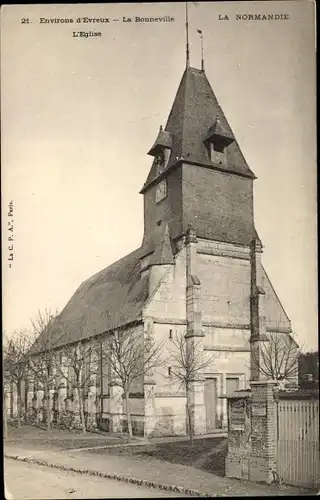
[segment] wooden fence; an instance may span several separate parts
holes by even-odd
[[[319,473],[319,399],[292,399],[286,398],[278,400],[277,407],[277,469],[278,477],[286,484],[311,488],[317,488],[320,486]]]

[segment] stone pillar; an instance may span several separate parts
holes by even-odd
[[[186,254],[187,276],[186,301],[187,332],[188,337],[196,336],[200,337],[204,336],[202,329],[202,315],[200,309],[200,292],[201,284],[199,279],[196,274],[197,270],[197,238],[194,230],[190,227],[186,236]]]
[[[38,389],[36,395],[36,403],[37,421],[38,423],[42,423],[43,421],[43,405],[44,393],[43,389]]]
[[[12,387],[12,407],[11,409],[12,413],[11,413],[13,418],[16,418],[18,414],[18,402],[17,404],[18,399],[17,390],[15,384],[13,384]]]
[[[156,409],[155,396],[155,392],[156,382],[154,379],[154,370],[147,366],[145,367],[144,384],[144,437],[151,437],[154,433],[156,429],[157,421]],[[154,338],[154,322],[152,318],[146,317],[144,323],[144,342]]]
[[[122,430],[123,403],[123,390],[121,384],[118,380],[114,379],[109,383],[110,397],[110,432],[118,433],[123,431]]]
[[[200,309],[200,290],[201,286],[200,281],[197,275],[197,240],[195,232],[190,225],[186,235],[186,264],[187,270],[186,305],[187,331],[186,334],[186,347],[188,356],[204,356],[203,343],[204,334],[202,328],[202,315]],[[205,380],[203,370],[197,370],[194,374],[194,380],[191,381],[189,390],[187,396],[187,404],[191,410],[192,418],[192,423],[195,435],[206,434],[206,425],[204,393],[204,384]]]
[[[58,393],[57,408],[59,413],[65,412],[66,410],[67,391],[66,382],[64,381],[62,382],[61,382],[58,389]]]
[[[30,384],[28,388],[27,397],[27,407],[26,411],[28,420],[33,417],[33,407],[34,389],[33,384]]]
[[[227,429],[228,427],[228,402],[226,398],[224,398],[220,401],[222,401],[221,406],[222,404],[222,428]],[[226,373],[223,373],[222,376],[222,395],[225,395],[227,390],[226,383]]]
[[[9,418],[10,420],[11,412],[11,391],[12,391],[10,383],[5,383],[4,381],[5,387],[4,386],[5,403],[5,407],[8,420]]]
[[[276,454],[277,452],[277,442],[276,403],[274,397],[274,389],[277,385],[277,381],[262,381],[251,381],[250,385],[251,387],[251,447],[249,477],[249,481],[259,482],[272,483],[274,479],[274,473],[277,468]]]
[[[118,433],[123,431],[123,426],[123,388],[120,380],[117,374],[117,371],[119,374],[119,362],[113,352],[110,354],[114,357],[110,365],[110,370],[109,395],[110,393],[109,406],[110,417],[109,426],[110,432]],[[114,331],[111,335],[118,335],[118,331]],[[118,370],[114,369],[118,367]]]
[[[156,424],[157,418],[156,413],[155,394],[154,396],[156,383],[153,379],[149,378],[145,378],[144,383],[144,406],[145,404],[144,413],[145,413],[144,418],[144,437],[151,437],[156,429]]]
[[[9,388],[5,393],[5,408],[7,416],[7,418],[10,418],[11,410],[11,394]]]
[[[250,313],[251,334],[250,337],[250,364],[251,380],[258,380],[266,378],[261,371],[261,349],[264,343],[269,341],[266,332],[265,293],[263,279],[261,259],[262,249],[260,241],[256,239],[251,241],[250,252],[251,280]]]
[[[97,386],[96,379],[97,375],[93,374],[91,377],[90,383],[87,400],[87,425],[88,429],[95,429],[97,426],[97,404],[96,406],[97,398]]]

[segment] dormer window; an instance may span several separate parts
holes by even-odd
[[[171,152],[172,146],[172,137],[170,133],[162,129],[162,126],[161,126],[156,140],[153,146],[150,150],[148,154],[154,157],[155,159],[154,163],[156,171],[156,175],[160,174],[164,171],[168,164]]]
[[[222,140],[218,138],[214,140],[213,140],[212,144],[214,151],[220,153],[224,153],[225,151],[226,146],[225,141]]]
[[[163,151],[159,151],[157,154],[157,156],[155,158],[155,163],[157,171],[158,174],[162,172],[164,168],[165,164],[165,156]]]
[[[217,116],[215,123],[209,128],[208,133],[204,141],[207,148],[210,161],[217,164],[225,165],[226,161],[226,157],[227,147],[232,143],[234,139],[232,135],[223,127],[218,117]]]
[[[155,159],[157,165],[162,165],[160,166],[164,165],[164,160],[165,160],[163,151],[162,151],[158,153]]]
[[[224,145],[218,142],[218,143],[211,142],[209,145],[208,149],[209,157],[212,162],[220,164],[224,164],[226,159],[225,152],[226,149]]]

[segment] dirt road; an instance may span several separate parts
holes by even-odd
[[[5,476],[6,500],[34,500],[39,499],[43,500],[50,499],[58,500],[63,499],[110,498],[149,498],[174,497],[184,496],[175,493],[152,489],[108,479],[78,474],[42,466],[6,459],[4,468]]]

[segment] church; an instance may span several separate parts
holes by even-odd
[[[54,346],[63,356],[63,347],[84,338],[93,343],[96,337],[102,338],[118,328],[131,329],[139,336],[147,331],[155,339],[164,343],[166,357],[170,354],[172,337],[184,334],[189,350],[198,339],[205,354],[211,360],[197,379],[187,401],[186,394],[168,381],[168,368],[155,369],[151,376],[140,378],[130,392],[130,403],[134,433],[146,436],[183,435],[187,433],[186,403],[193,407],[194,434],[207,434],[227,427],[227,402],[222,396],[236,389],[245,389],[253,375],[249,356],[271,332],[290,336],[291,324],[262,264],[262,245],[254,224],[253,187],[256,177],[246,162],[235,136],[208,80],[203,63],[201,69],[190,67],[189,56],[165,126],[156,131],[154,143],[145,146],[152,165],[140,192],[144,200],[144,233],[140,247],[82,283],[55,321],[64,325],[65,331]],[[99,428],[121,433],[126,427],[125,401],[121,396],[121,390],[107,369],[90,388],[86,409],[87,416]],[[72,397],[61,383],[56,389],[58,393],[58,412],[76,412]],[[27,404],[41,409],[43,393],[29,385]]]

